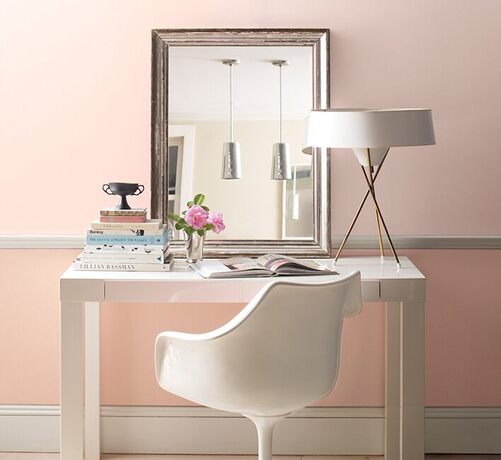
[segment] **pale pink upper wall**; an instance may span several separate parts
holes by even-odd
[[[0,182],[4,191],[0,233],[81,233],[101,205],[111,202],[100,190],[100,185],[108,180],[149,181],[150,97],[150,32],[152,28],[197,27],[318,27],[331,28],[332,103],[337,106],[426,106],[433,107],[438,146],[394,150],[382,174],[378,193],[391,230],[394,234],[500,234],[501,214],[492,212],[492,205],[501,199],[496,175],[501,167],[501,93],[498,89],[501,78],[501,61],[499,57],[501,3],[496,0],[427,0],[413,1],[391,0],[239,0],[128,1],[6,0],[0,1]],[[333,177],[334,227],[336,234],[344,231],[365,184],[351,155],[341,152],[334,157]],[[354,232],[371,234],[373,224],[368,212]],[[135,202],[147,205],[149,200],[146,193]],[[34,194],[43,205],[31,207]]]

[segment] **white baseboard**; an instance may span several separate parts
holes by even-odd
[[[241,416],[201,407],[103,406],[102,411],[102,451],[106,453],[160,453],[183,454],[255,454],[257,445],[256,433],[251,422]],[[286,419],[276,430],[274,448],[275,454],[316,455],[383,455],[384,442],[384,412],[382,408],[346,408],[316,407],[305,409]],[[501,454],[501,408],[426,408],[426,453],[460,453]],[[59,451],[59,406],[0,406],[0,451],[55,452]]]

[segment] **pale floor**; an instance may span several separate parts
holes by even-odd
[[[247,455],[144,455],[116,454],[102,454],[100,460],[254,460],[258,457]],[[273,457],[279,460],[383,460],[384,456],[284,456],[278,455]],[[0,460],[59,460],[59,454],[49,453],[0,453]],[[430,454],[426,456],[426,460],[501,460],[501,455],[456,455],[446,455]]]

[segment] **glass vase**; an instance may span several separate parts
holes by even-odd
[[[186,254],[186,259],[188,263],[195,263],[198,261],[203,259],[203,247],[205,234],[201,236],[196,232],[190,234],[184,233],[185,244]]]

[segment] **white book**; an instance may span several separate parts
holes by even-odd
[[[267,254],[256,259],[241,257],[237,257],[221,260],[205,260],[189,265],[204,278],[222,278],[255,277],[294,276],[319,275],[336,275],[338,273],[312,260],[300,260],[286,256],[274,254]]]
[[[111,271],[130,272],[134,271],[141,272],[167,272],[172,269],[174,262],[174,258],[171,253],[163,264],[153,263],[138,263],[96,262],[82,262],[76,261],[73,263],[72,268],[79,271]]]
[[[83,254],[123,254],[132,256],[137,255],[163,254],[170,244],[166,243],[165,245],[133,244],[134,245],[126,244],[98,244],[94,245],[90,244],[85,244]]]
[[[122,254],[115,253],[95,254],[88,254],[84,252],[77,256],[76,261],[81,262],[90,262],[113,263],[164,263],[168,255],[166,250],[163,254],[130,254],[126,253]]]
[[[158,219],[148,219],[144,222],[139,222],[135,223],[131,222],[122,223],[110,222],[101,222],[97,220],[91,223],[91,229],[94,230],[108,230],[106,229],[115,230],[119,229],[122,230],[140,230],[153,229],[157,230],[163,227],[162,220]]]

